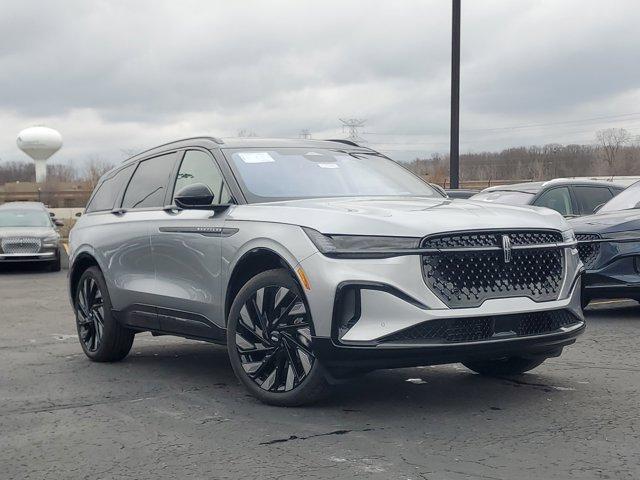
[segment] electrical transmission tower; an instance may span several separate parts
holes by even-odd
[[[363,142],[364,140],[359,134],[358,129],[364,126],[366,122],[366,119],[350,118],[345,119],[341,118],[340,121],[343,125],[343,131],[348,133],[347,139],[356,142]]]
[[[299,134],[299,137],[303,139],[311,139],[312,137],[311,133],[309,129],[302,129]]]

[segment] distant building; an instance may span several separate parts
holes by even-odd
[[[86,182],[48,182],[43,184],[39,184],[34,182],[11,182],[0,186],[0,204],[15,201],[40,201],[52,208],[84,207],[91,193],[91,185]]]

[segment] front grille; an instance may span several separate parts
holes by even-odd
[[[577,324],[580,320],[571,313],[565,310],[551,311],[481,317],[431,320],[395,333],[381,339],[382,343],[427,343],[431,342],[444,343],[450,343],[471,342],[502,338],[545,334],[557,331],[562,327]]]
[[[1,242],[2,251],[7,254],[38,254],[41,248],[41,240],[37,238],[25,237],[16,237],[12,238],[4,238]]]
[[[536,301],[548,301],[557,299],[562,284],[564,269],[564,253],[562,247],[542,248],[535,248],[535,246],[562,243],[562,233],[554,231],[498,231],[496,232],[469,232],[429,237],[423,241],[422,247],[444,250],[431,253],[424,253],[422,257],[424,278],[427,285],[447,306],[455,308],[476,307],[488,299],[526,296]],[[531,246],[532,248],[511,250],[511,257],[508,262],[503,247],[503,236],[507,236],[512,246]],[[443,249],[472,249],[479,247],[479,251],[447,251]]]
[[[600,235],[596,234],[576,234],[576,237],[579,243],[577,248],[578,250],[579,256],[585,266],[586,269],[591,269],[596,265],[600,251],[600,243],[596,242],[597,243],[589,242],[591,241],[600,239]]]

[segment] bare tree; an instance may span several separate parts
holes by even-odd
[[[617,172],[614,171],[614,164],[616,160],[616,157],[621,148],[623,147],[631,141],[631,137],[628,131],[623,128],[610,128],[597,131],[596,134],[596,138],[602,149],[609,167],[609,174],[613,175]]]
[[[51,164],[47,166],[47,183],[69,183],[74,182],[77,178],[77,172],[73,165],[67,164]]]
[[[83,179],[91,184],[92,188],[95,186],[102,175],[114,167],[114,165],[112,162],[105,160],[98,156],[92,156],[86,163],[82,177]]]

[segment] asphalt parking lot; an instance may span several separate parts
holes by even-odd
[[[287,409],[265,406],[246,394],[234,377],[223,347],[168,337],[137,336],[131,355],[119,364],[95,364],[85,358],[76,339],[74,322],[66,293],[66,272],[0,270],[0,479],[161,478],[252,478],[493,479],[640,478],[640,348],[640,308],[633,302],[601,305],[588,311],[589,331],[559,359],[552,359],[532,373],[516,379],[486,379],[455,365],[375,372],[336,389],[331,399],[312,407]]]

